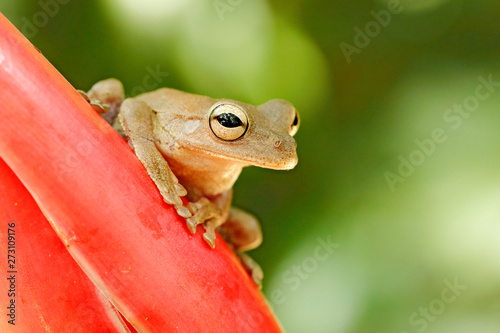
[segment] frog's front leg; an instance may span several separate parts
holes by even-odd
[[[179,182],[177,178],[162,155],[158,150],[154,142],[153,125],[152,117],[153,111],[145,102],[133,99],[128,99],[123,102],[120,110],[119,119],[131,146],[139,159],[156,185],[166,202],[173,205],[180,216],[187,218],[191,216],[191,212],[184,206],[181,198],[187,194],[186,190]]]

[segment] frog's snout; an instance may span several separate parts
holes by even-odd
[[[268,143],[273,146],[271,148],[277,153],[276,155],[275,164],[274,168],[284,170],[293,169],[297,165],[298,161],[298,157],[296,151],[297,144],[294,138],[290,136],[286,138],[275,138]]]

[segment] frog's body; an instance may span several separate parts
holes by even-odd
[[[210,246],[215,247],[215,227],[238,252],[258,247],[262,239],[259,223],[252,215],[231,207],[232,188],[243,167],[251,165],[274,169],[291,169],[297,164],[296,143],[293,137],[299,126],[298,114],[290,103],[280,100],[272,100],[260,106],[255,106],[228,99],[216,100],[208,97],[190,94],[173,89],[165,88],[124,100],[122,84],[113,78],[95,84],[87,95],[90,102],[111,124],[119,110],[119,119],[129,143],[157,186],[166,202],[174,205],[179,215],[186,218],[189,230],[194,233],[198,224],[203,224],[206,230],[204,237]],[[188,207],[183,206],[181,196],[185,196],[189,201]],[[254,272],[254,279],[259,280],[261,272]]]

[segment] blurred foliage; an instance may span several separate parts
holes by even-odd
[[[390,15],[390,22],[372,24],[368,44],[351,55],[349,63],[341,49],[342,42],[355,46],[356,26],[362,31],[398,0],[307,1],[293,0],[220,0],[140,0],[62,1],[45,24],[39,24],[43,5],[57,0],[8,0],[1,3],[0,10],[24,32],[28,23],[36,25],[29,38],[75,87],[87,89],[98,80],[114,76],[123,81],[129,95],[145,89],[144,78],[157,68],[164,73],[151,88],[167,86],[215,97],[228,97],[259,105],[272,97],[291,100],[301,113],[302,126],[297,136],[300,163],[294,171],[284,172],[247,168],[235,187],[235,205],[255,213],[263,222],[264,244],[251,253],[266,271],[264,291],[288,332],[383,332],[496,333],[500,331],[500,171],[499,90],[498,86],[470,112],[466,112],[457,128],[444,118],[450,108],[471,100],[480,84],[479,76],[500,83],[500,2],[493,0],[400,0],[401,11]],[[441,128],[446,136],[403,181],[391,187],[386,180],[386,172],[397,174],[401,161],[422,150],[415,142],[428,140],[434,130]],[[443,302],[443,293],[456,281],[467,288],[449,302]],[[320,245],[329,240],[339,244],[333,253],[315,251]],[[215,6],[221,2],[230,7],[221,13]]]

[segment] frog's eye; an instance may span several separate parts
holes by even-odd
[[[300,124],[300,118],[297,111],[295,111],[295,115],[293,120],[290,126],[289,133],[292,136],[294,136],[297,132],[299,128]]]
[[[236,140],[244,135],[248,127],[248,118],[244,110],[239,106],[232,104],[219,104],[213,108],[210,114],[210,127],[213,133],[219,138],[228,141]]]

